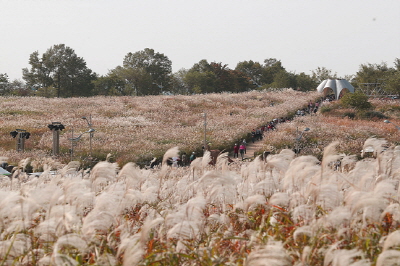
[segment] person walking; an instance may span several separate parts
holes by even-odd
[[[243,139],[242,144],[243,144],[245,148],[244,152],[246,155],[247,145],[246,139]]]
[[[251,133],[252,139],[252,143],[254,143],[256,136],[256,132],[254,128]]]
[[[191,156],[190,157],[190,162],[194,161],[196,159],[196,155],[195,152],[192,152]]]
[[[244,144],[243,143],[239,146],[239,150],[241,157],[242,161],[244,158],[244,153],[246,148]]]
[[[233,155],[234,158],[238,158],[239,148],[240,147],[236,144],[235,143],[233,150],[234,148],[234,157]]]

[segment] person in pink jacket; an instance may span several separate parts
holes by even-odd
[[[246,147],[243,143],[239,146],[239,150],[242,160],[244,159],[244,155],[246,148]]]

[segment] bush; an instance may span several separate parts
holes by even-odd
[[[321,114],[328,113],[332,111],[332,110],[331,106],[322,106],[320,109]]]
[[[364,118],[371,119],[375,118],[376,119],[384,119],[389,118],[382,113],[377,111],[366,111],[364,112],[360,112],[359,114],[360,118]]]
[[[348,93],[343,96],[340,101],[343,106],[345,107],[349,107],[361,110],[364,110],[372,108],[372,104],[369,102],[368,101],[368,96],[360,92],[356,92],[354,93]]]
[[[351,119],[354,119],[356,117],[356,113],[354,112],[345,112],[343,115],[343,117],[347,117]]]

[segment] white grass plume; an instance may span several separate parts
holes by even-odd
[[[228,170],[227,169],[229,154],[228,152],[221,152],[218,156],[216,162],[216,169],[224,171]]]
[[[123,253],[124,253],[123,260],[123,264],[121,265],[125,266],[138,265],[138,264],[142,258],[145,252],[143,245],[141,245],[140,240],[140,236],[139,234],[135,234],[135,235],[127,237],[121,239],[121,243],[118,248],[117,256],[119,256]]]
[[[5,257],[8,252],[8,258],[12,258],[14,259],[19,257],[27,253],[31,248],[31,243],[30,238],[28,235],[22,234],[16,234],[12,237],[13,238],[8,240],[0,241],[0,261],[5,258]]]
[[[236,197],[236,185],[237,185],[236,181],[233,177],[229,172],[223,173],[216,171],[209,171],[202,176],[198,181],[198,187],[206,196],[207,201],[213,203],[229,203],[233,204]]]
[[[287,149],[283,149],[279,154],[274,155],[270,155],[268,156],[267,167],[271,169],[274,168],[279,170],[280,172],[284,174],[288,168],[291,162],[295,156],[295,153],[292,151]]]
[[[66,234],[58,238],[57,242],[55,243],[54,248],[53,254],[58,253],[61,249],[63,247],[73,247],[80,251],[83,254],[86,250],[88,246],[85,240],[83,240],[81,236],[77,234],[73,233],[71,234]]]
[[[309,226],[301,226],[296,229],[293,234],[293,237],[296,242],[302,242],[307,241],[314,236],[314,233],[311,227]]]
[[[400,251],[396,250],[387,250],[385,251],[384,251],[380,254],[379,255],[377,259],[376,266],[381,266],[396,265],[400,265]]]
[[[334,209],[328,214],[324,223],[325,226],[330,226],[334,228],[347,227],[349,227],[352,220],[352,216],[350,208],[345,206],[339,206]]]
[[[337,266],[343,266],[347,265],[352,266],[354,265],[353,262],[360,257],[363,258],[364,256],[362,252],[360,250],[354,249],[349,250],[345,249],[338,249],[333,251],[333,259],[331,263],[332,264],[326,264],[325,260],[324,262],[324,266],[328,265]],[[371,261],[370,263],[367,259],[362,259],[356,264],[361,265],[371,265]]]
[[[384,243],[383,247],[383,251],[386,251],[390,249],[398,249],[400,246],[400,231],[395,231],[391,233],[387,236],[387,237]]]
[[[319,161],[316,157],[312,156],[301,156],[291,161],[291,162],[287,170],[283,179],[283,188],[289,192],[294,192],[306,187],[306,184],[310,181],[312,177],[320,171],[320,166],[318,165]]]
[[[292,266],[292,262],[289,255],[286,252],[281,242],[269,241],[267,245],[254,249],[249,255],[246,261],[245,265],[248,266]]]
[[[93,168],[90,175],[90,179],[93,181],[94,181],[101,178],[106,180],[110,180],[111,181],[115,179],[117,171],[117,165],[115,164],[104,161],[97,163]]]
[[[326,147],[324,148],[323,159],[321,163],[322,171],[326,171],[328,168],[328,166],[329,164],[339,160],[344,156],[337,154],[336,148],[339,144],[339,142],[337,141],[335,141],[331,143]]]
[[[166,220],[167,224],[171,224],[172,218],[173,216],[173,222],[174,224],[171,229],[168,230],[167,234],[167,238],[172,238],[176,237],[180,239],[195,239],[200,236],[200,234],[203,229],[204,218],[203,209],[205,208],[206,202],[203,197],[199,196],[190,200],[180,209],[179,214],[175,213],[167,216]],[[180,219],[175,219],[180,216]]]
[[[288,194],[283,192],[275,192],[271,197],[268,202],[268,204],[272,205],[276,205],[282,207],[286,207],[289,205],[289,201],[290,199]]]
[[[119,172],[118,175],[117,179],[120,180],[122,179],[126,181],[128,187],[131,188],[139,189],[141,184],[144,180],[144,178],[141,174],[140,168],[135,164],[130,162],[130,163],[125,164]]]
[[[209,162],[210,163],[212,159],[211,156],[211,152],[209,151],[205,151],[205,152],[202,158],[202,168],[205,169],[209,166]]]
[[[315,215],[316,208],[315,207],[311,205],[303,204],[304,205],[300,205],[294,208],[292,212],[292,218],[294,222],[298,223],[302,222],[305,224],[310,224],[313,219],[314,219]]]
[[[173,157],[179,156],[179,149],[178,147],[175,147],[168,149],[165,153],[163,157],[162,163],[163,165],[166,164],[167,160]]]
[[[255,195],[247,197],[244,201],[243,204],[243,205],[241,208],[247,212],[251,206],[256,205],[264,205],[266,204],[266,200],[265,196],[261,195]],[[240,205],[237,204],[235,207],[239,207]]]

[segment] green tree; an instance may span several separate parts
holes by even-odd
[[[374,83],[378,84],[388,93],[400,95],[400,61],[397,57],[394,63],[396,67],[388,67],[387,63],[383,62],[380,64],[364,64],[360,65],[359,70],[356,75],[355,80],[360,86],[364,83]]]
[[[263,71],[263,67],[259,62],[255,62],[251,60],[247,61],[239,62],[236,67],[235,70],[242,73],[250,79],[248,80],[257,87],[262,87],[260,86],[264,85],[261,80],[262,75]]]
[[[296,86],[296,82],[295,75],[284,70],[282,70],[276,74],[275,73],[273,82],[269,85],[269,87],[274,88],[293,88]]]
[[[356,78],[355,78],[357,83],[381,83],[387,78],[388,74],[391,70],[387,65],[387,63],[376,64],[372,64],[368,63],[369,64],[361,64],[359,68],[359,70],[356,74]]]
[[[4,74],[0,74],[0,95],[7,95],[9,91],[9,87],[10,85],[8,76],[5,72]]]
[[[313,79],[313,78],[303,72],[302,72],[299,74],[295,75],[295,78],[296,88],[302,91],[311,91],[316,90],[316,89],[318,85]]]
[[[191,94],[193,93],[186,84],[185,82],[185,78],[188,72],[188,70],[184,69],[182,69],[172,75],[171,85],[171,89],[169,92],[169,93],[174,94],[179,94],[186,95]]]
[[[340,103],[344,106],[362,110],[369,109],[372,107],[371,103],[367,100],[370,98],[366,95],[360,92],[356,92],[354,93],[347,93],[341,98]]]
[[[37,50],[30,55],[29,62],[31,69],[23,68],[23,78],[29,87],[30,86],[41,88],[55,87],[57,93],[57,97],[86,96],[91,96],[93,87],[92,81],[96,78],[96,74],[86,67],[86,63],[83,58],[77,56],[73,49],[63,44],[51,46],[40,58]]]
[[[260,80],[260,82],[265,85],[264,86],[268,87],[272,87],[276,75],[282,71],[286,71],[284,67],[282,65],[281,61],[278,60],[274,58],[268,58],[270,59],[265,59],[264,62],[262,73]]]
[[[99,77],[95,80],[93,81],[94,89],[93,94],[95,95],[116,96],[126,95],[125,92],[125,84],[124,80],[114,73],[110,72],[108,75]]]
[[[319,84],[323,81],[327,79],[336,79],[337,77],[337,73],[332,73],[332,70],[330,70],[324,67],[318,67],[317,69],[312,71],[312,78],[314,81],[315,82]]]
[[[113,72],[122,78],[127,81],[128,91],[130,90],[137,95],[157,95],[170,90],[172,73],[172,63],[165,54],[157,53],[152,49],[146,48],[142,51],[139,51],[135,53],[128,53],[123,60],[123,66],[119,66]]]
[[[218,63],[214,62],[208,63],[207,60],[202,60],[195,64],[194,64],[192,68],[185,72],[185,74],[182,80],[186,88],[193,93],[202,93],[225,92],[240,92],[249,90],[251,88],[255,88],[249,77],[244,73],[238,70],[229,69],[227,65],[220,62]]]

